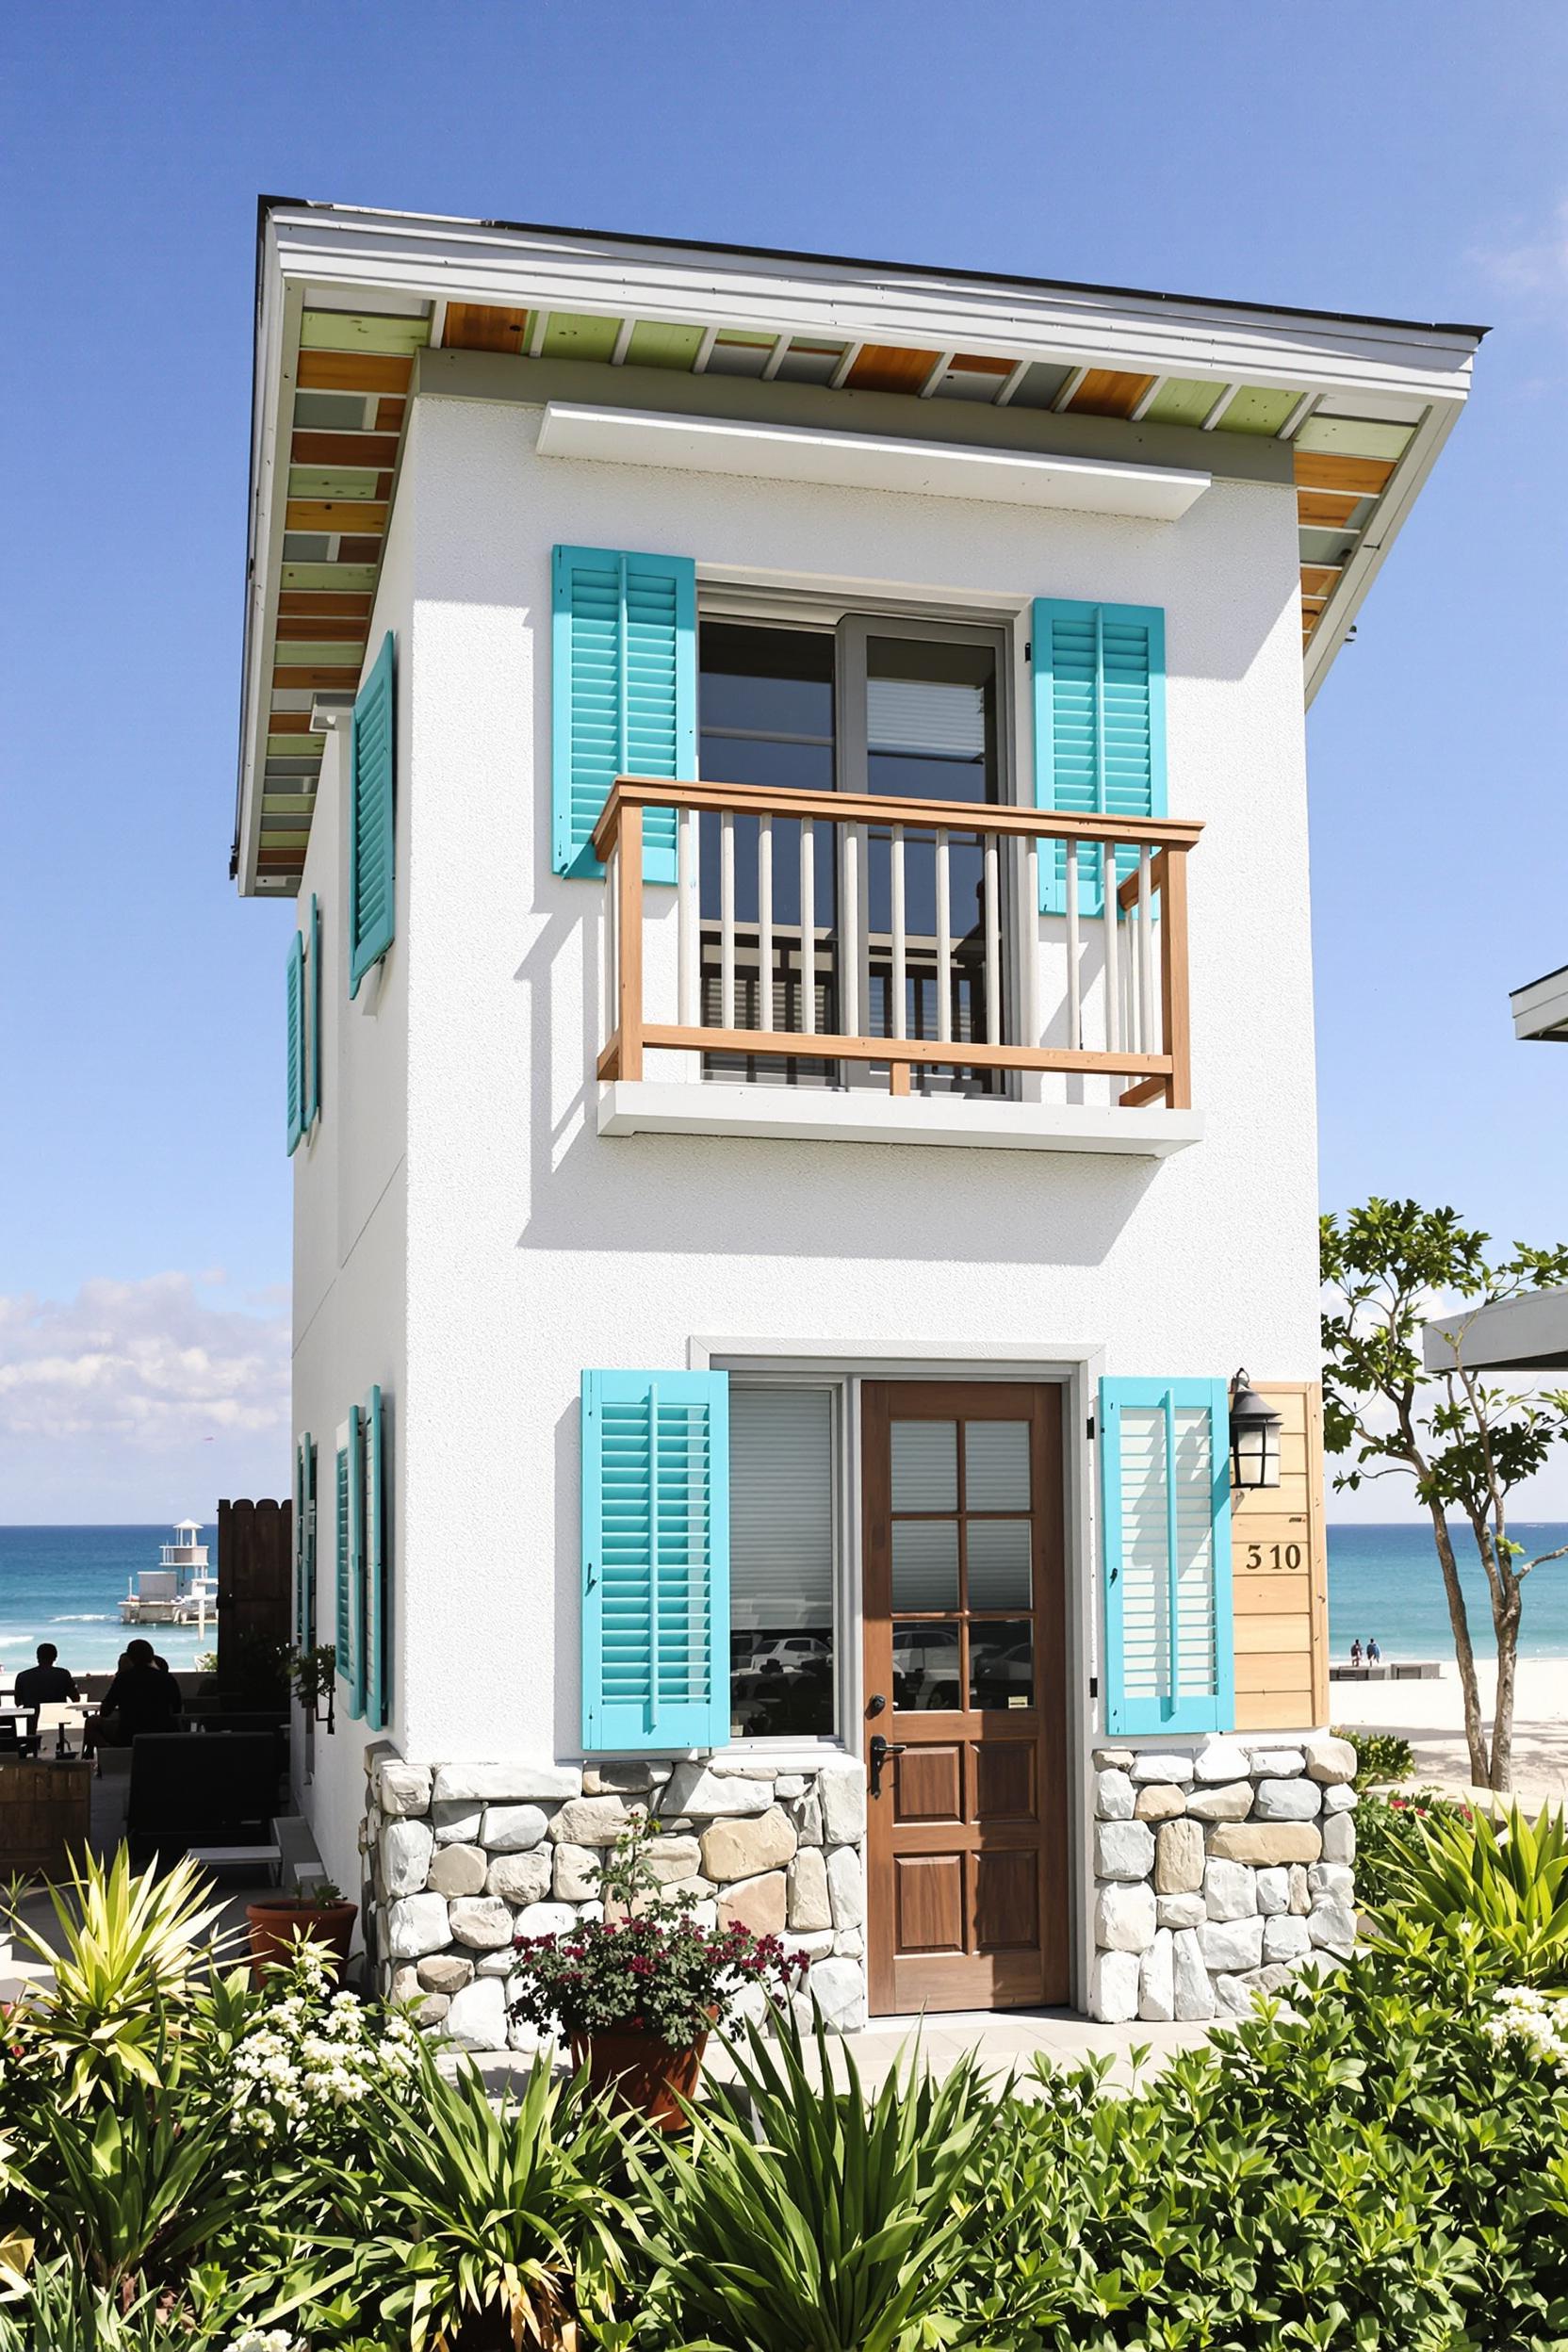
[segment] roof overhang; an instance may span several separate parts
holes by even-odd
[[[1541,1290],[1461,1314],[1438,1318],[1424,1328],[1423,1357],[1428,1370],[1438,1371],[1454,1368],[1456,1341],[1462,1348],[1464,1366],[1473,1371],[1568,1377],[1568,1289]]]
[[[1568,965],[1511,992],[1510,1000],[1516,1038],[1524,1040],[1568,1042]]]
[[[845,425],[865,433],[854,395],[896,396],[981,419],[1005,406],[1030,417],[1036,449],[1010,478],[1042,483],[1039,459],[1080,459],[1089,420],[1113,423],[1092,457],[1103,476],[1149,465],[1146,440],[1181,454],[1167,472],[1198,475],[1234,434],[1275,443],[1298,489],[1306,695],[1314,694],[1464,400],[1480,330],[951,270],[263,199],[260,214],[242,718],[235,871],[245,891],[291,892],[302,864],[322,742],[309,727],[312,697],[357,684],[419,351],[443,349],[662,370],[664,382],[707,374],[843,393]]]

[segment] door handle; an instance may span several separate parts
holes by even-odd
[[[882,1770],[888,1756],[902,1754],[906,1743],[890,1742],[881,1733],[874,1733],[870,1740],[869,1753],[870,1765],[868,1793],[874,1798],[880,1796]]]

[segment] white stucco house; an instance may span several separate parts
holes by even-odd
[[[659,1811],[664,1872],[719,1916],[787,1931],[832,2017],[1063,2003],[1111,2017],[1210,2016],[1348,1933],[1352,1802],[1327,1716],[1304,714],[1465,398],[1478,331],[825,257],[268,202],[261,210],[242,746],[234,869],[241,891],[296,902],[288,978],[299,1637],[337,1646],[335,1727],[296,1724],[298,1793],[333,1876],[366,1892],[366,1939],[382,1978],[466,2041],[501,2039],[509,1937],[575,1918],[629,1804]],[[1244,1364],[1271,1415],[1266,1465],[1233,1470],[1232,1382]]]

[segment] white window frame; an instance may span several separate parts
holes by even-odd
[[[858,1415],[852,1412],[851,1383],[845,1377],[788,1366],[765,1369],[746,1368],[732,1375],[731,1388],[827,1391],[830,1400],[833,1558],[832,1565],[833,1723],[829,1732],[813,1737],[776,1734],[732,1738],[721,1753],[774,1758],[785,1754],[819,1757],[845,1751],[845,1725],[852,1720],[847,1695],[850,1642],[859,1640],[860,1619],[854,1586],[858,1571],[858,1549],[851,1515],[852,1428],[858,1425]]]

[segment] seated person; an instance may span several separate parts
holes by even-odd
[[[57,1663],[57,1650],[56,1644],[44,1642],[38,1646],[36,1666],[20,1672],[15,1678],[14,1694],[17,1707],[33,1709],[43,1704],[74,1703],[78,1698],[77,1685],[71,1674]]]
[[[183,1702],[177,1681],[165,1666],[159,1666],[149,1642],[139,1638],[129,1642],[118,1669],[102,1700],[95,1733],[95,1745],[128,1745],[140,1734],[172,1731]]]

